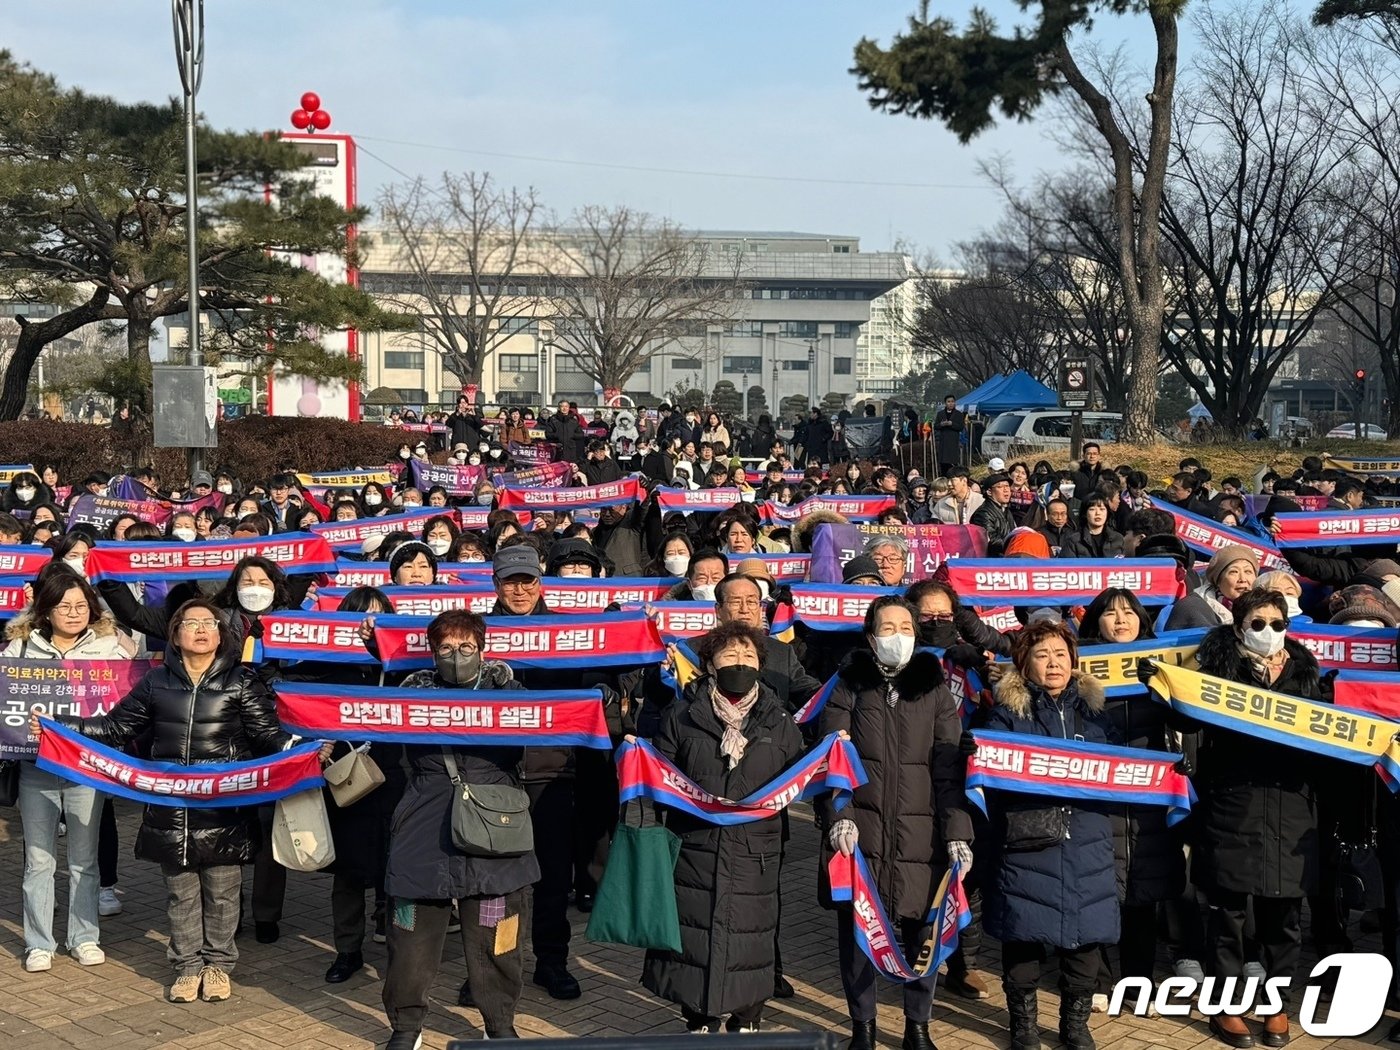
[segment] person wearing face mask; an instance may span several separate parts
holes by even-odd
[[[685,577],[695,548],[689,536],[683,531],[668,527],[665,537],[656,555],[643,571],[643,575],[658,577]]]
[[[774,991],[774,936],[777,920],[773,902],[779,891],[780,822],[775,818],[737,825],[717,825],[672,809],[661,810],[662,820],[682,840],[674,878],[682,935],[682,951],[647,951],[641,983],[656,996],[678,1004],[690,1033],[759,1031],[763,1005]],[[734,621],[717,627],[699,640],[696,646],[702,672],[686,686],[684,703],[671,704],[652,743],[659,752],[703,789],[731,799],[743,798],[787,768],[802,752],[802,739],[788,711],[760,681],[768,641],[760,630]]]
[[[54,495],[48,486],[44,485],[38,475],[31,471],[20,471],[13,477],[0,500],[0,509],[8,513],[16,511],[32,511],[36,506],[54,502]]]
[[[1311,617],[1304,616],[1300,603],[1302,595],[1301,585],[1297,577],[1288,572],[1280,570],[1261,573],[1255,582],[1254,589],[1272,591],[1281,595],[1285,599],[1287,616],[1292,624],[1311,622]]]
[[[187,543],[196,541],[198,535],[195,525],[195,516],[186,512],[179,512],[171,516],[168,528],[168,534],[172,539]]]
[[[474,501],[477,506],[490,507],[494,503],[495,497],[495,487],[491,482],[483,480],[476,486],[473,496]]]
[[[815,803],[824,840],[819,867],[819,898],[824,907],[835,907],[840,971],[853,1031],[851,1050],[874,1050],[876,1043],[876,988],[880,977],[856,943],[851,906],[831,902],[826,870],[833,850],[848,855],[859,845],[908,958],[915,959],[931,932],[925,921],[939,879],[953,859],[967,872],[972,868],[972,823],[964,804],[962,760],[958,745],[962,727],[939,660],[932,653],[916,653],[917,609],[901,596],[882,596],[869,605],[863,625],[863,645],[850,653],[838,673],[838,683],[819,719],[819,733],[847,732],[869,776],[847,807],[837,812],[828,794]],[[930,1050],[933,1045],[928,1032],[936,976],[902,984],[905,1050]]]
[[[418,509],[423,506],[423,495],[417,488],[405,488],[399,493],[397,501],[402,511],[406,512]]]
[[[413,1050],[420,1045],[428,1010],[428,994],[438,971],[455,900],[460,901],[460,919],[467,978],[488,1039],[515,1038],[515,1014],[523,990],[525,939],[522,928],[503,951],[499,923],[511,920],[523,927],[528,917],[530,886],[540,877],[540,865],[534,850],[518,856],[468,856],[457,850],[445,830],[451,817],[455,778],[466,784],[522,786],[519,772],[525,749],[507,746],[459,747],[446,741],[447,747],[406,746],[411,775],[392,819],[385,889],[394,903],[388,930],[388,962],[382,999],[392,1031],[388,1050]],[[481,617],[462,609],[435,616],[426,630],[435,668],[407,676],[404,688],[505,690],[521,688],[506,663],[483,659],[486,627]],[[536,847],[550,831],[535,824]]]
[[[1240,977],[1249,958],[1245,954],[1245,923],[1252,904],[1254,940],[1258,943],[1264,969],[1269,977],[1293,979],[1300,959],[1302,898],[1319,891],[1320,854],[1316,810],[1320,786],[1332,775],[1327,760],[1250,735],[1212,726],[1203,726],[1193,782],[1200,799],[1191,816],[1196,829],[1191,878],[1204,892],[1211,909],[1208,938],[1216,977]],[[1196,651],[1200,672],[1229,681],[1316,701],[1325,699],[1317,661],[1307,647],[1287,636],[1289,624],[1284,596],[1272,591],[1250,590],[1233,602],[1231,621],[1208,632]],[[1221,1015],[1211,1018],[1211,1031],[1230,1046],[1249,1046],[1252,1035],[1243,1018]],[[1265,1020],[1263,1045],[1282,1046],[1289,1039],[1289,987],[1283,989],[1285,1009]]]
[[[446,558],[453,544],[462,533],[453,516],[444,514],[427,520],[421,534],[422,541],[428,546],[434,557],[440,561]]]

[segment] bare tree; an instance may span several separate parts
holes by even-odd
[[[510,320],[533,313],[533,284],[539,284],[539,270],[530,263],[531,239],[537,232],[538,199],[534,190],[500,189],[489,173],[467,172],[461,175],[444,173],[435,185],[420,177],[409,184],[386,186],[378,201],[379,213],[392,234],[397,269],[409,275],[410,290],[389,296],[399,308],[419,314],[424,347],[440,354],[445,368],[465,384],[480,383],[486,356],[514,333]]]
[[[702,332],[707,325],[731,320],[738,312],[742,258],[737,254],[720,254],[674,224],[627,208],[590,206],[575,212],[566,228],[555,227],[544,265],[551,283],[539,309],[553,327],[555,348],[572,358],[586,375],[606,390],[619,390],[649,359],[668,354],[695,356],[695,343],[683,346],[677,340]]]

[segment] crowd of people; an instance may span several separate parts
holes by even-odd
[[[1162,483],[1086,444],[1079,461],[961,465],[958,445],[936,433],[938,476],[924,479],[898,456],[845,460],[819,412],[789,441],[763,416],[736,451],[733,425],[711,410],[586,420],[567,402],[540,419],[514,408],[488,420],[465,399],[439,421],[410,421],[395,464],[345,464],[392,475],[349,487],[319,484],[295,462],[257,479],[230,468],[169,480],[148,469],[67,480],[41,461],[14,474],[0,497],[0,548],[47,547],[53,558],[25,581],[25,605],[7,621],[5,659],[62,661],[152,659],[155,667],[106,713],[57,721],[96,742],[177,766],[236,762],[279,753],[297,741],[277,719],[276,693],[297,683],[420,690],[598,690],[612,744],[641,740],[711,796],[742,800],[832,734],[851,745],[866,773],[846,806],[830,791],[813,800],[822,861],[814,872],[785,861],[790,837],[811,832],[785,814],[733,826],[656,806],[681,843],[674,878],[681,950],[648,950],[639,977],[649,992],[678,1006],[688,1032],[758,1031],[767,1000],[793,996],[778,945],[784,910],[816,880],[816,900],[834,912],[838,968],[850,1012],[852,1050],[874,1050],[878,972],[827,874],[831,857],[859,855],[911,961],[931,938],[929,909],[944,873],[956,864],[971,913],[941,981],[956,996],[987,998],[982,934],[997,938],[1013,1050],[1042,1045],[1036,994],[1047,962],[1059,972],[1058,1038],[1074,1050],[1094,1047],[1089,1021],[1118,977],[1296,977],[1306,927],[1320,955],[1349,947],[1356,917],[1342,885],[1337,843],[1366,843],[1378,850],[1385,894],[1377,918],[1392,959],[1399,945],[1400,809],[1375,773],[1250,733],[1185,718],[1144,686],[1109,690],[1085,667],[1095,648],[1148,642],[1164,631],[1201,630],[1193,663],[1205,675],[1306,700],[1331,702],[1334,679],[1290,632],[1311,621],[1394,630],[1400,623],[1400,567],[1393,538],[1326,548],[1280,547],[1289,568],[1263,571],[1259,550],[1309,500],[1341,515],[1375,503],[1379,484],[1308,459],[1295,473],[1216,478],[1195,458]],[[480,1009],[488,1038],[509,1038],[526,977],[559,1001],[586,993],[572,960],[570,907],[589,912],[605,874],[620,787],[608,753],[564,746],[507,746],[446,734],[441,744],[363,744],[385,781],[358,802],[328,807],[336,852],[330,894],[335,952],[324,980],[341,984],[364,968],[366,937],[388,944],[383,996],[392,1050],[417,1048],[446,937],[460,931],[468,974],[458,1001]],[[20,760],[17,810],[24,841],[24,969],[54,967],[57,837],[63,832],[70,883],[65,948],[81,966],[102,965],[101,920],[123,909],[117,879],[153,876],[120,860],[123,848],[158,866],[167,887],[171,1002],[228,999],[244,924],[262,944],[279,940],[287,872],[272,858],[272,809],[146,805],[135,843],[120,843],[111,801],[97,790]],[[353,586],[334,606],[358,617],[367,662],[259,658],[266,617],[324,604],[325,578],[260,555],[241,556],[225,579],[89,580],[88,559],[106,545],[247,542],[383,517],[392,522],[339,554],[382,570],[388,586]],[[516,617],[568,617],[543,597],[552,578],[665,580],[664,599],[713,613],[713,626],[642,667],[521,667],[487,652],[489,626]],[[970,803],[965,780],[981,731],[1172,755],[1198,798],[1188,819],[1170,824],[1163,806],[988,791],[985,811]],[[958,526],[987,558],[1092,564],[1155,557],[1175,566],[1175,595],[1158,614],[1129,587],[1108,587],[1084,604],[1020,602],[1012,625],[987,623],[940,567],[921,564],[910,545],[918,526]],[[840,566],[840,586],[878,588],[843,630],[811,629],[764,555],[810,553],[816,530],[848,519],[806,500],[880,496],[875,533]],[[485,615],[452,607],[426,624],[432,669],[395,674],[378,665],[374,626],[401,588],[441,588],[476,570],[494,593]],[[534,842],[524,851],[470,852],[455,837],[455,796],[467,784],[528,806]],[[521,513],[502,498],[540,463],[565,464],[550,489],[639,480],[635,501]],[[1286,1045],[1299,995],[1286,988],[1285,1009],[1262,1020],[1218,1013],[1210,1030],[1227,1046]],[[937,973],[903,983],[904,1048],[927,1048]],[[81,500],[117,491],[130,481],[160,514],[126,510],[94,523]],[[1206,554],[1179,538],[1177,509],[1241,539]],[[705,508],[667,510],[665,494],[710,489],[732,498]],[[454,482],[414,487],[427,467],[485,467]],[[970,674],[987,688],[955,700],[953,684]],[[353,743],[322,744],[323,762],[346,756]],[[254,866],[251,901],[241,900],[243,865]]]

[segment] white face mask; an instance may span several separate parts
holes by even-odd
[[[222,483],[217,486],[217,491],[228,496],[232,493],[232,485],[227,483]]]
[[[378,492],[370,492],[365,494],[364,499],[365,506],[379,506],[382,502],[383,497]]]
[[[896,635],[876,636],[871,639],[872,650],[878,662],[887,669],[901,669],[906,666],[912,657],[915,647],[916,640],[913,635]]]
[[[489,443],[485,442],[481,442],[478,446],[478,450],[483,453],[487,452],[490,447]]]
[[[716,597],[715,593],[716,589],[715,585],[710,585],[693,585],[691,588],[692,597],[697,601],[713,603]]]
[[[274,597],[274,589],[267,587],[254,585],[239,587],[237,591],[238,601],[242,608],[250,612],[259,612],[265,610],[272,604]]]
[[[1358,627],[1368,627],[1381,628],[1385,626],[1381,621],[1373,619],[1355,619],[1347,622],[1347,626]]]
[[[196,533],[194,529],[182,527],[178,528],[172,530],[172,534],[175,538],[185,542],[193,542],[196,538]]]
[[[83,560],[75,558],[64,558],[64,563],[76,573],[81,576],[86,576],[85,564]]]
[[[1070,482],[1062,482],[1059,486],[1060,493],[1066,496],[1072,496],[1076,487],[1074,483]]]
[[[24,487],[15,489],[17,498],[23,502],[28,502],[33,499],[36,494],[36,490],[31,487]]]
[[[1241,638],[1246,649],[1253,653],[1262,657],[1270,657],[1279,652],[1284,646],[1287,631],[1277,630],[1267,627],[1260,631],[1246,630],[1242,632]]]
[[[426,544],[436,557],[442,557],[449,549],[451,545],[451,541],[446,539],[429,539]]]
[[[675,576],[680,576],[684,574],[689,564],[689,556],[685,554],[667,555],[663,560],[664,568],[668,575]]]
[[[490,506],[494,500],[494,493],[481,493],[476,498],[476,502],[478,506]]]
[[[1302,615],[1302,610],[1297,598],[1290,596],[1285,596],[1285,602],[1287,613],[1290,618],[1296,617]],[[1375,626],[1382,626],[1378,622]]]
[[[404,510],[421,508],[422,504],[421,497],[417,499],[405,499],[403,503]]]
[[[740,497],[742,501],[751,503],[755,502],[756,494],[753,490],[746,490],[741,492]]]

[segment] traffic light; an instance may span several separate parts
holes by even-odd
[[[1351,385],[1351,389],[1354,400],[1359,401],[1364,400],[1366,389],[1366,380],[1367,374],[1365,369],[1359,368],[1355,370]]]

